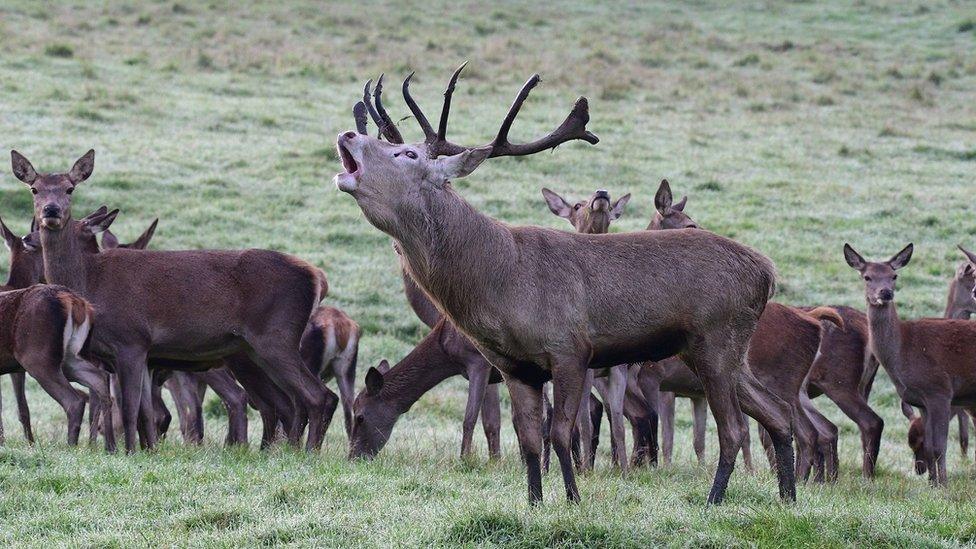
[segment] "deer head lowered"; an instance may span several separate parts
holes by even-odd
[[[577,139],[593,144],[599,140],[585,128],[589,118],[586,99],[580,98],[564,122],[547,136],[525,144],[512,144],[508,137],[513,120],[539,77],[531,77],[516,97],[492,142],[480,147],[467,147],[448,142],[446,132],[451,99],[460,68],[449,82],[438,127],[435,131],[409,92],[409,76],[403,86],[404,98],[426,137],[422,143],[406,145],[382,104],[380,81],[370,101],[368,84],[363,101],[354,108],[357,130],[338,135],[337,146],[344,170],[334,178],[336,186],[354,197],[369,222],[396,240],[410,276],[445,316],[502,372],[512,397],[515,423],[527,469],[530,501],[541,500],[541,390],[543,382],[553,379],[554,409],[551,441],[559,459],[568,500],[579,500],[570,452],[572,428],[581,401],[587,369],[681,354],[704,379],[720,415],[741,413],[733,391],[744,372],[743,358],[749,338],[774,286],[775,273],[770,261],[756,251],[706,231],[665,231],[605,234],[579,234],[534,227],[511,227],[479,213],[458,195],[448,181],[471,173],[488,158],[531,155]],[[741,432],[722,423],[722,455],[709,501],[721,502],[741,441]],[[779,460],[780,492],[783,498],[795,498],[789,426],[772,434]],[[759,390],[748,404],[755,407],[787,405]],[[366,114],[373,116],[387,142],[366,135]]]

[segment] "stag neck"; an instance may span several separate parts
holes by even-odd
[[[400,243],[406,267],[411,278],[433,298],[458,326],[464,326],[463,318],[458,317],[468,310],[470,302],[491,303],[497,296],[488,293],[506,285],[511,279],[507,272],[515,262],[515,245],[512,233],[505,225],[479,212],[449,187],[423,193],[423,210],[414,221],[414,226],[405,226],[400,235],[393,235]]]
[[[894,373],[894,378],[901,369],[901,355],[902,345],[901,324],[895,304],[892,302],[885,305],[879,306],[868,303],[867,314],[868,319],[870,348],[872,352],[890,374]]]
[[[401,263],[401,275],[404,285],[404,289],[410,306],[420,320],[429,327],[433,328],[442,316],[440,312],[423,291],[411,277],[407,271],[407,267]]]
[[[446,379],[462,372],[461,368],[453,358],[446,352],[441,344],[444,323],[441,323],[422,340],[414,349],[383,376],[384,381],[383,386],[376,398],[395,410],[398,415],[405,413],[426,393]]]
[[[83,296],[87,295],[87,281],[85,259],[85,254],[77,240],[72,234],[74,221],[69,219],[61,230],[54,231],[41,226],[40,233],[46,283],[63,285],[77,292]]]

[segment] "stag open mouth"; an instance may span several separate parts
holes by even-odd
[[[340,140],[337,145],[343,167],[348,174],[353,175],[357,173],[359,169],[359,166],[351,153],[345,145]]]

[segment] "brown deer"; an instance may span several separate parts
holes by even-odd
[[[973,293],[976,282],[973,264],[967,261],[958,266],[953,277],[950,282],[944,318],[969,320],[972,314],[976,313],[976,300]],[[915,456],[915,470],[917,474],[924,474],[927,469],[924,450],[924,417],[914,415],[914,409],[903,401],[902,406],[903,413],[910,422],[908,437],[909,445]],[[952,406],[952,415],[957,419],[959,428],[959,439],[961,452],[964,457],[968,454],[969,440],[969,426],[970,420],[964,407]]]
[[[911,243],[885,262],[868,262],[849,245],[845,244],[844,255],[848,264],[860,274],[864,282],[871,350],[891,378],[901,399],[908,404],[923,409],[924,427],[924,459],[930,481],[937,486],[947,484],[946,455],[948,433],[952,405],[963,406],[972,411],[976,409],[976,350],[971,343],[976,335],[976,324],[966,320],[929,318],[907,321],[900,320],[894,303],[897,271],[908,264],[914,251]]]
[[[505,225],[475,210],[455,192],[449,181],[469,174],[490,157],[532,155],[578,138],[594,144],[599,140],[584,128],[589,119],[586,98],[581,98],[565,121],[548,136],[526,144],[511,144],[507,135],[523,103],[540,78],[535,74],[522,88],[491,144],[476,148],[463,147],[445,139],[449,110],[458,68],[447,89],[438,130],[433,128],[409,92],[409,76],[403,84],[404,99],[427,137],[423,143],[406,145],[376,96],[382,131],[389,143],[366,135],[365,103],[354,108],[358,132],[340,133],[337,146],[344,170],[334,178],[338,188],[354,197],[369,222],[398,241],[410,275],[441,311],[502,373],[512,397],[516,429],[527,469],[530,502],[542,499],[541,456],[542,383],[553,380],[552,446],[559,460],[568,500],[579,501],[571,454],[571,438],[589,368],[600,368],[680,354],[703,380],[719,427],[721,456],[708,502],[722,501],[741,441],[740,403],[772,432],[777,452],[780,496],[795,500],[792,440],[788,404],[768,391],[743,364],[750,336],[774,288],[775,272],[768,258],[732,240],[702,231],[657,231],[593,235]]]
[[[830,306],[842,319],[845,329],[840,329],[828,322],[822,322],[820,351],[817,355],[810,370],[807,391],[810,398],[825,395],[856,423],[861,433],[863,455],[862,470],[865,477],[873,478],[883,430],[883,419],[872,410],[867,401],[878,366],[877,362],[868,351],[868,335],[866,315],[855,309],[844,306]],[[694,228],[699,226],[684,211],[687,201],[687,196],[674,206],[670,185],[664,179],[655,196],[655,214],[648,229]],[[666,395],[661,398],[662,451],[665,462],[669,462],[673,435],[673,398]],[[836,427],[808,404],[811,418],[826,443],[834,443]],[[697,405],[693,407],[695,423],[695,447],[699,457],[704,448],[705,406]],[[802,311],[811,312],[815,307],[800,307]],[[748,455],[743,457],[748,462]]]
[[[325,382],[334,378],[337,384],[343,410],[345,429],[348,437],[351,433],[352,423],[352,405],[355,395],[355,378],[361,329],[358,324],[342,311],[334,307],[320,307],[314,310],[301,340],[301,351],[303,360],[309,369]]]
[[[551,212],[556,215],[565,219],[580,233],[591,234],[604,234],[608,232],[611,222],[619,218],[630,198],[629,193],[612,202],[608,190],[597,190],[589,198],[571,204],[561,196],[547,188],[542,188],[542,194]],[[624,423],[624,403],[626,395],[628,368],[627,363],[603,369],[596,378],[593,370],[587,371],[587,384],[584,389],[584,394],[589,394],[589,386],[595,386],[608,410],[608,417],[611,427],[611,453],[614,464],[624,472],[627,468],[627,462]],[[580,406],[579,415],[577,421],[584,458],[580,462],[583,470],[590,468],[595,458],[595,450],[592,446],[592,421],[588,407]]]
[[[148,357],[187,360],[215,359],[246,351],[268,376],[294,399],[295,409],[308,419],[309,431],[306,447],[310,450],[318,448],[339,399],[312,376],[299,356],[299,342],[312,311],[328,288],[324,273],[296,257],[265,250],[225,251],[208,250],[167,252],[119,249],[87,254],[82,248],[92,235],[103,230],[117,214],[117,210],[83,224],[71,218],[71,195],[75,188],[90,176],[94,168],[94,151],[87,152],[67,173],[39,175],[26,158],[12,150],[13,174],[28,186],[33,195],[35,217],[39,220],[46,281],[70,287],[96,306],[91,348],[95,355],[112,366],[120,381],[126,451],[135,452],[140,401],[151,399],[147,362]],[[145,407],[144,444],[152,449],[156,441],[153,407]],[[297,446],[302,433],[293,428],[288,439]]]

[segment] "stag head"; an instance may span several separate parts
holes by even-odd
[[[56,231],[62,229],[71,218],[71,196],[76,186],[90,177],[94,168],[94,150],[90,150],[76,162],[69,172],[56,174],[39,174],[25,157],[16,151],[11,151],[12,167],[15,176],[29,187],[33,195],[34,217],[39,220],[42,227]]]
[[[569,221],[578,232],[589,234],[600,234],[607,233],[611,222],[621,217],[625,207],[631,196],[629,193],[621,197],[612,203],[608,191],[604,190],[597,190],[588,199],[579,201],[572,205],[561,196],[547,188],[543,188],[542,193],[552,213]]]
[[[334,182],[339,189],[354,196],[370,223],[396,237],[394,227],[405,218],[424,219],[428,216],[424,206],[424,197],[429,193],[444,192],[449,181],[470,174],[488,158],[504,156],[525,156],[549,149],[571,140],[579,139],[595,144],[600,140],[584,128],[589,118],[586,98],[580,98],[566,120],[550,134],[529,143],[513,144],[508,138],[510,128],[529,93],[541,80],[536,74],[526,82],[510,108],[494,139],[484,146],[468,147],[449,142],[446,137],[451,98],[463,65],[453,73],[446,91],[439,126],[435,130],[410,94],[409,87],[412,74],[405,79],[402,88],[404,99],[424,133],[425,141],[407,145],[382,104],[382,75],[378,81],[374,92],[370,91],[371,81],[366,84],[363,100],[353,108],[358,132],[349,131],[338,135],[337,146],[344,171],[336,175]],[[366,131],[366,114],[372,117],[379,130],[379,137],[370,137]]]

